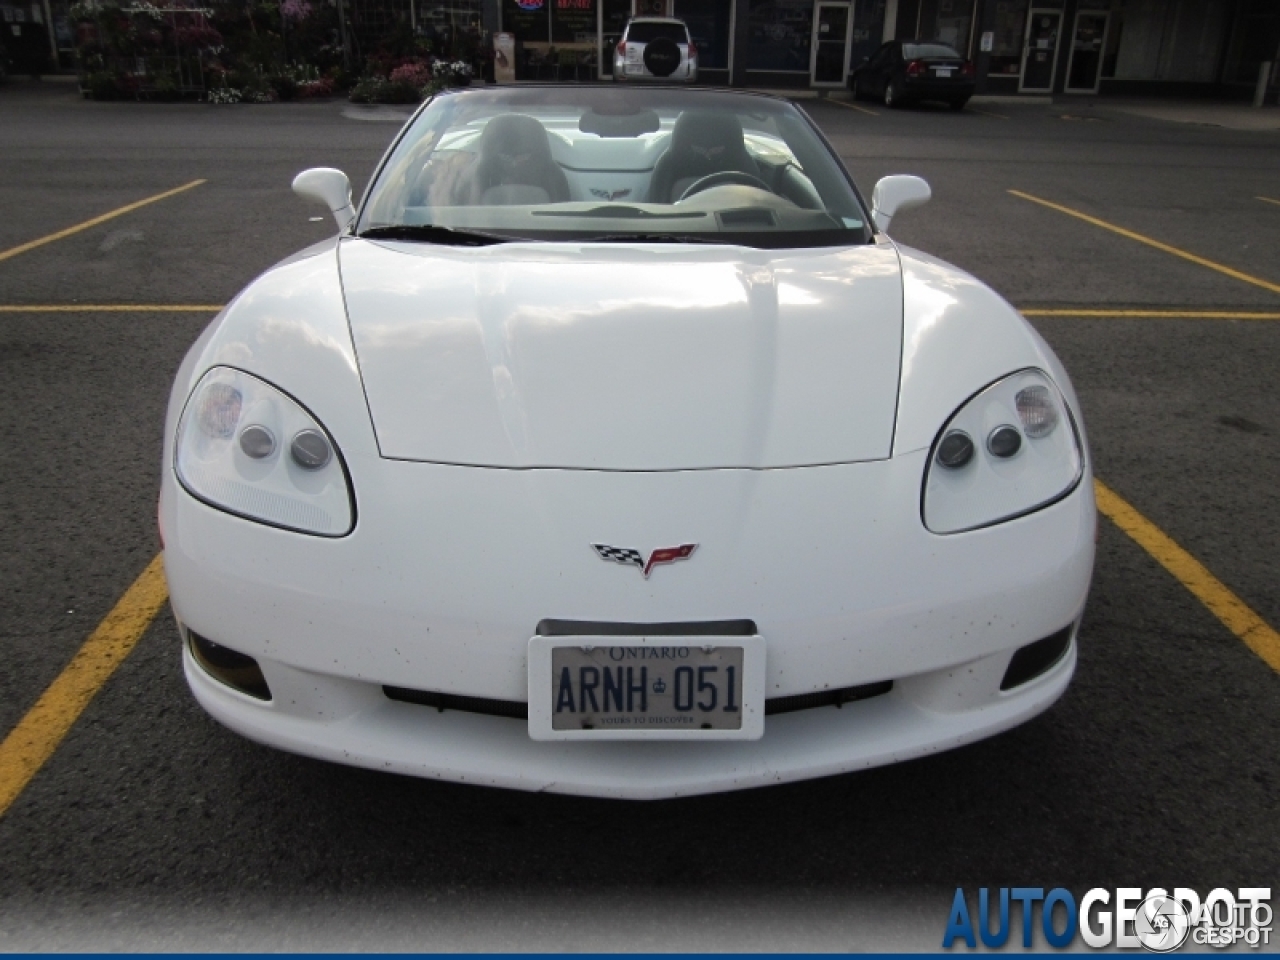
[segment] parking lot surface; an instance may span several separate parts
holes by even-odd
[[[1196,126],[1096,107],[1005,105],[951,111],[805,102],[867,196],[882,174],[918,173],[933,185],[933,202],[894,221],[893,237],[973,272],[1024,311],[1065,362],[1080,395],[1098,480],[1138,519],[1125,528],[1105,518],[1076,677],[1064,700],[1038,719],[999,737],[928,759],[826,780],[726,795],[639,804],[506,792],[397,777],[294,757],[244,741],[207,717],[185,690],[173,617],[162,607],[62,739],[0,814],[0,949],[148,946],[171,948],[813,949],[863,947],[937,949],[955,886],[1251,887],[1273,883],[1280,858],[1280,658],[1273,647],[1280,618],[1280,261],[1280,133]],[[291,176],[310,165],[345,168],[358,194],[406,112],[336,103],[226,107],[87,103],[63,84],[0,86],[0,531],[0,738],[19,727],[156,555],[155,511],[164,405],[179,360],[219,306],[270,264],[331,232],[331,217],[291,195]],[[44,243],[31,243],[152,197],[157,199]],[[1181,554],[1141,539],[1153,529]]]

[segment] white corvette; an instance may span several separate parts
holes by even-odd
[[[785,100],[729,92],[565,86],[469,90],[435,98],[404,127],[356,211],[345,175],[330,169],[303,172],[294,189],[329,203],[340,234],[269,269],[232,302],[195,343],[176,377],[167,422],[159,520],[187,678],[198,701],[227,727],[271,746],[343,763],[468,783],[625,798],[658,798],[750,787],[844,772],[942,751],[1013,727],[1049,707],[1069,684],[1094,555],[1095,511],[1080,407],[1059,360],[1013,308],[971,276],[887,238],[892,215],[929,197],[923,180],[895,176],[878,183],[869,210],[831,149],[804,114]]]

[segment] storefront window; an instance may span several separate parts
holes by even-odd
[[[517,41],[521,43],[549,43],[550,27],[548,0],[503,0],[502,13],[502,21],[503,29],[514,34]]]
[[[1119,42],[1114,73],[1116,79],[1214,82],[1219,52],[1228,32],[1229,24],[1226,5],[1213,5],[1191,0],[1168,0],[1164,3],[1127,3],[1119,5],[1123,16],[1123,33]]]
[[[973,0],[922,0],[919,18],[919,26],[916,39],[937,41],[948,45],[967,57],[973,17]]]
[[[989,69],[990,75],[1018,75],[1021,68],[1021,58],[1026,26],[1027,0],[1000,0],[995,4],[994,39]]]
[[[749,15],[749,39],[747,68],[752,70],[809,72],[813,19],[813,0],[750,0]]]
[[[674,7],[674,16],[685,21],[698,50],[700,69],[729,69],[729,42],[731,26],[732,0],[676,0]]]
[[[885,0],[855,0],[853,17],[852,40],[849,62],[851,67],[855,67],[875,53],[881,44],[884,32]]]
[[[468,57],[478,43],[481,30],[481,0],[451,0],[447,4],[433,0],[413,0],[411,9],[415,30],[418,35],[431,41],[431,50],[438,55],[452,57]]]
[[[596,0],[552,0],[552,40],[556,45],[571,44],[588,44],[594,47],[597,33],[597,23]]]

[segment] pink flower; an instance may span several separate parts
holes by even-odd
[[[312,5],[306,0],[282,0],[279,8],[283,19],[294,22],[300,22],[308,18],[312,12]]]

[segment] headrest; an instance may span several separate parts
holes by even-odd
[[[722,146],[733,153],[745,148],[743,130],[739,119],[731,113],[688,111],[681,114],[674,126],[672,136],[672,150],[685,151],[696,148],[703,151]]]
[[[532,117],[516,114],[502,114],[493,118],[486,124],[480,140],[481,155],[529,153],[541,158],[549,156],[550,151],[545,128]]]

